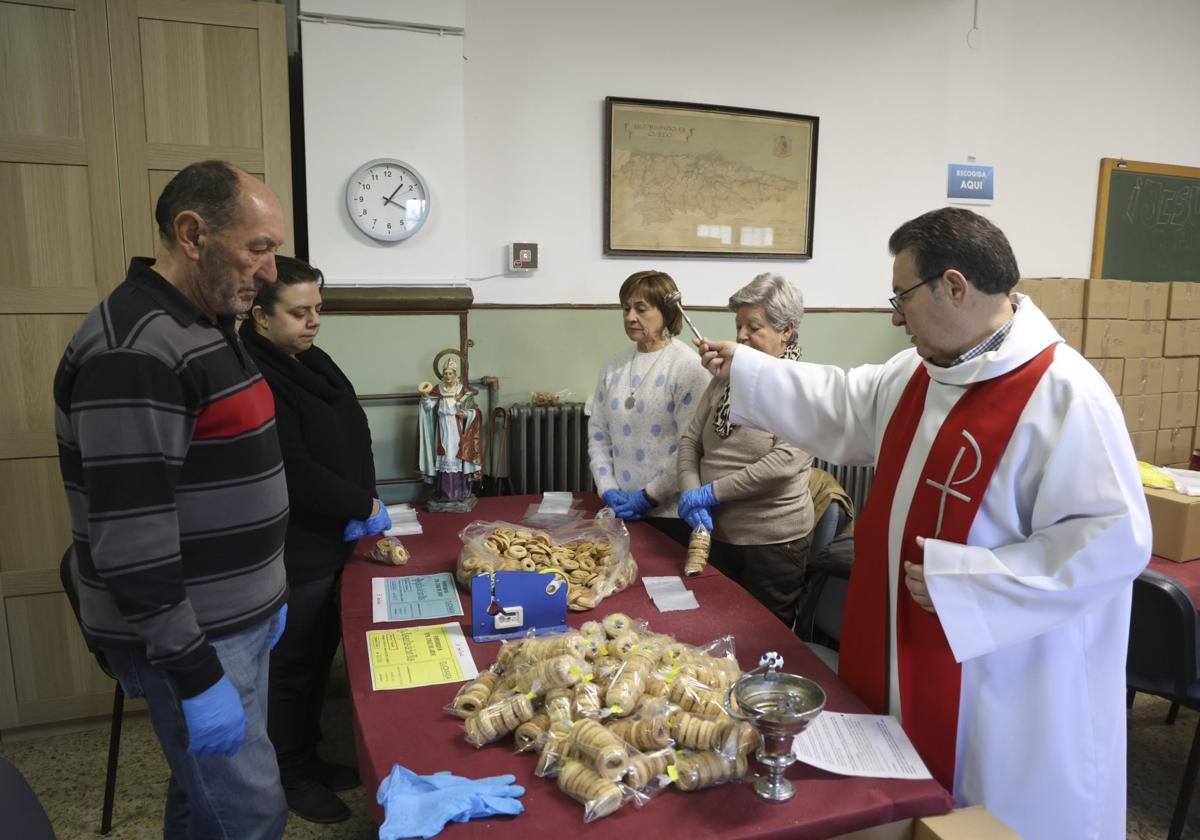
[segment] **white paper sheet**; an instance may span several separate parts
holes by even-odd
[[[387,510],[393,526],[385,532],[385,536],[399,536],[424,533],[417,517],[417,513],[409,503],[387,505]]]
[[[539,514],[552,515],[560,515],[567,514],[571,509],[573,501],[573,494],[570,492],[545,492],[538,509]]]
[[[426,575],[410,575],[395,577],[372,577],[372,601],[373,623],[458,616],[464,614],[453,577],[448,571]]]
[[[685,587],[683,580],[677,576],[651,576],[642,578],[643,584],[648,594],[660,612],[665,612],[692,609],[697,609],[699,605],[693,593]]]
[[[805,730],[793,739],[793,752],[798,760],[817,768],[842,775],[883,778],[912,779],[928,779],[932,777],[896,719],[890,716],[823,712]]]

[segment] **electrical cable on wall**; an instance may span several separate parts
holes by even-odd
[[[982,30],[980,25],[981,17],[981,6],[982,0],[974,0],[973,24],[966,37],[967,43],[971,49],[976,50],[982,48]]]

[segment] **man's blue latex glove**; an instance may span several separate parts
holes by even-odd
[[[288,605],[285,601],[279,612],[279,621],[274,634],[271,639],[270,645],[270,649],[274,649],[285,631],[287,617]]]
[[[713,531],[713,525],[709,508],[703,507],[690,509],[686,514],[681,515],[694,532],[700,526],[710,533]]]
[[[371,515],[365,522],[364,534],[369,535],[380,534],[392,527],[392,523],[388,512],[386,506],[381,499],[374,499],[379,509],[377,513]]]
[[[640,520],[643,514],[653,507],[644,490],[640,490],[634,493],[626,494],[620,505],[613,508],[614,512],[620,518],[624,520]]]
[[[697,508],[710,508],[718,504],[711,483],[682,492],[678,504],[678,515],[690,523],[689,514]]]
[[[240,697],[237,690],[227,676],[223,676],[217,682],[196,696],[181,700],[187,726],[189,742],[188,753],[202,757],[219,755],[232,756],[237,753],[244,739],[247,720]]]
[[[421,776],[396,764],[389,776],[382,781],[377,792],[377,801],[385,808],[385,818],[379,832],[381,840],[414,837],[433,837],[449,821],[464,822],[472,818],[501,814],[514,815],[523,812],[523,805],[515,798],[524,794],[524,787],[512,784],[516,779],[511,774],[475,780],[455,776],[447,772]]]

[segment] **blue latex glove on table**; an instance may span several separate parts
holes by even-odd
[[[364,536],[382,533],[391,528],[392,524],[385,504],[379,499],[374,500],[378,507],[378,511],[364,520],[350,520],[347,524],[344,531],[343,540],[348,541],[356,540]]]
[[[510,774],[473,780],[443,772],[421,776],[397,764],[379,786],[376,799],[385,809],[385,817],[379,831],[380,840],[418,837],[425,838],[434,837],[449,821],[464,822],[473,818],[497,815],[515,815],[523,812],[524,806],[517,798],[526,792],[522,786],[513,784],[516,777]]]
[[[244,739],[247,720],[239,693],[227,676],[223,675],[217,682],[199,694],[181,701],[187,726],[189,743],[188,753],[202,757],[221,755],[232,756],[237,753]]]
[[[274,649],[285,631],[287,618],[288,605],[285,601],[279,612],[279,621],[274,634],[271,639],[270,645],[270,649]]]

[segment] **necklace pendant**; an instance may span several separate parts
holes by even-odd
[[[635,399],[632,394],[624,400],[624,404],[626,409],[631,410],[635,407]]]

